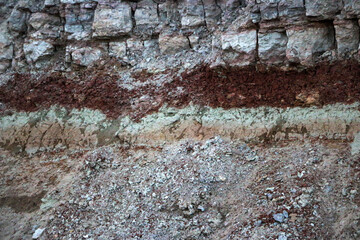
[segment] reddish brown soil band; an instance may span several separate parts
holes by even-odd
[[[120,87],[117,81],[119,76],[98,72],[84,72],[78,77],[82,81],[72,79],[60,73],[53,73],[47,76],[43,76],[36,80],[29,75],[21,74],[15,74],[13,79],[4,86],[0,87],[0,101],[5,104],[6,109],[13,109],[23,111],[34,111],[57,104],[69,108],[80,108],[84,107],[101,110],[109,117],[113,118],[125,115],[129,115],[138,120],[145,115],[156,111],[165,103],[171,106],[183,107],[191,103],[212,107],[233,108],[266,106],[279,107],[289,107],[315,105],[321,106],[336,103],[352,103],[360,100],[360,64],[356,62],[343,62],[330,65],[321,65],[299,72],[294,70],[290,71],[284,71],[277,69],[261,72],[254,67],[242,68],[231,68],[211,69],[207,66],[202,66],[191,72],[182,73],[182,78],[176,78],[172,81],[156,88],[151,84],[131,91]],[[136,81],[143,82],[153,77],[149,74],[138,74]],[[143,95],[150,96],[146,101],[140,100]]]

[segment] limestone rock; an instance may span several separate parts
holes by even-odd
[[[311,17],[316,17],[320,19],[334,19],[335,15],[339,13],[341,11],[342,7],[342,1],[326,0],[319,0],[313,1],[315,0],[305,0],[306,12],[306,16]]]
[[[345,13],[350,16],[352,17],[355,16],[360,16],[360,1],[356,0],[343,0]]]
[[[84,48],[79,48],[75,50],[71,53],[71,55],[73,62],[74,63],[81,66],[88,66],[99,60],[100,60],[103,55],[103,54],[102,50],[98,48],[88,47],[82,47]]]
[[[261,19],[264,20],[273,20],[277,18],[278,16],[278,4],[279,0],[268,0],[266,1],[262,1],[262,3],[260,5]]]
[[[279,3],[278,10],[279,8],[279,17],[284,19],[287,20],[293,18],[298,18],[302,16],[305,16],[305,12],[304,1],[302,0],[281,0]]]
[[[247,54],[252,54],[254,53],[256,49],[257,39],[257,35],[256,30],[248,30],[238,33],[234,32],[226,33],[221,36],[221,42],[223,51],[224,50],[231,50],[231,49],[235,51]]]
[[[26,27],[26,23],[27,13],[16,9],[14,9],[8,19],[8,27],[11,31],[19,33],[22,33],[26,32],[27,28]]]
[[[23,49],[28,63],[32,64],[45,57],[53,54],[54,50],[54,46],[51,44],[45,41],[31,41],[29,42],[24,44],[24,45]]]
[[[334,32],[332,26],[323,25],[314,27],[300,28],[290,29],[287,31],[288,41],[287,46],[286,55],[289,61],[299,63],[306,65],[313,63],[317,56],[318,56],[325,52],[334,48]]]
[[[65,8],[65,20],[66,20],[65,24],[64,29],[67,35],[67,39],[72,40],[86,40],[90,39],[92,31],[92,26],[94,15],[94,9],[97,5],[94,3],[89,3],[85,4],[81,4],[73,5],[68,4]]]
[[[360,132],[356,134],[355,133],[354,139],[351,145],[351,153],[352,155],[359,154],[360,152]]]
[[[13,44],[12,46],[10,39],[9,41],[9,36],[6,31],[3,31],[3,28],[0,27],[0,69],[0,73],[2,73],[6,71],[11,65],[11,61],[13,56]]]
[[[185,3],[184,1],[185,6],[182,10],[181,26],[186,27],[194,27],[198,26],[205,25],[204,12],[204,6],[203,6],[201,1],[199,0],[185,0]]]
[[[259,47],[258,48],[260,61],[269,64],[276,64],[283,63],[286,57],[286,51],[287,37],[285,32],[272,32],[270,33],[259,33],[258,36]]]
[[[162,33],[159,37],[159,44],[160,50],[162,54],[173,54],[180,51],[185,50],[190,48],[189,41],[186,37],[182,35],[177,33],[173,34]]]
[[[345,20],[341,21],[336,21],[334,26],[335,26],[336,39],[337,45],[338,54],[343,57],[344,56],[349,55],[355,51],[357,51],[359,46],[359,27],[357,22],[352,20]]]
[[[157,10],[157,5],[151,0],[143,0],[138,3],[134,16],[136,22],[136,26],[143,25],[156,25],[160,22],[159,21]]]
[[[113,5],[99,4],[95,12],[94,20],[92,28],[93,28],[93,37],[98,38],[108,38],[121,36],[130,33],[133,27],[132,18],[132,13],[130,5],[126,3],[118,3]]]

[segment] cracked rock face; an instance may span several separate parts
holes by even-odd
[[[358,1],[347,0],[342,2],[325,0],[309,1],[294,0],[290,1],[261,1],[247,0],[239,1],[225,0],[217,1],[209,0],[155,1],[151,0],[114,2],[110,1],[67,0],[61,1],[31,1],[11,1],[1,7],[1,11],[5,13],[1,21],[4,29],[3,34],[14,43],[14,55],[2,60],[2,71],[24,71],[38,67],[37,61],[46,55],[47,61],[45,66],[49,69],[61,69],[69,71],[77,66],[90,67],[83,62],[94,62],[94,58],[90,53],[89,60],[80,61],[66,57],[65,49],[72,47],[81,48],[101,44],[127,43],[132,38],[145,46],[140,52],[130,45],[126,46],[127,58],[121,59],[134,68],[148,69],[150,62],[160,67],[162,61],[173,60],[171,54],[187,52],[191,53],[202,54],[199,60],[215,65],[219,58],[229,59],[234,58],[231,64],[240,66],[258,64],[269,66],[287,66],[295,63],[307,66],[315,64],[319,61],[333,61],[339,59],[358,59],[359,37],[357,19],[360,13]],[[32,44],[32,52],[21,50],[34,40],[48,42],[54,46],[54,51],[43,51],[43,44]],[[151,48],[144,43],[151,40],[157,42],[162,51],[152,54]],[[95,61],[99,62],[114,57],[110,47]],[[224,46],[218,46],[217,42],[227,35],[232,36]],[[1,52],[11,51],[7,43],[2,48]],[[289,38],[287,46],[284,37],[283,33]],[[142,63],[134,59],[143,59],[147,61]],[[163,38],[171,33],[169,40]],[[190,44],[186,44],[185,37],[189,39]],[[194,38],[200,47],[195,47]],[[279,52],[270,50],[279,48]],[[283,47],[288,54],[283,54]],[[40,56],[33,56],[35,51]],[[191,62],[191,66],[197,65]],[[230,41],[233,46],[229,47]]]

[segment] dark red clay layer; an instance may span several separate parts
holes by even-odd
[[[186,106],[191,102],[204,106],[230,108],[269,106],[276,107],[287,107],[317,105],[321,106],[338,102],[345,103],[352,103],[360,100],[360,64],[356,62],[343,62],[330,65],[321,65],[301,71],[284,71],[277,69],[261,72],[254,67],[242,68],[231,68],[211,69],[207,66],[202,66],[194,71],[181,74],[183,78],[178,78],[157,88],[150,85],[130,91],[120,87],[117,82],[118,76],[99,71],[85,72],[79,73],[78,80],[72,79],[60,73],[53,73],[35,80],[30,75],[22,74],[15,74],[12,80],[5,86],[0,87],[0,102],[4,103],[7,109],[12,109],[24,111],[35,111],[43,108],[47,108],[55,104],[69,108],[80,108],[84,107],[101,110],[109,117],[114,118],[120,116],[129,115],[138,120],[145,115],[156,111],[165,103],[171,106],[180,107]],[[152,79],[153,75],[139,74],[136,81],[143,82],[147,77]],[[145,95],[149,96],[149,100],[144,101],[139,98]]]

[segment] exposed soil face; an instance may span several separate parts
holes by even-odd
[[[337,141],[297,141],[266,144],[247,144],[235,141],[228,142],[218,137],[205,141],[182,141],[157,147],[117,144],[71,154],[67,152],[39,153],[28,159],[26,164],[21,156],[9,156],[7,151],[0,152],[4,157],[4,164],[0,165],[0,171],[8,180],[15,174],[20,175],[20,181],[7,181],[0,184],[2,198],[19,195],[26,186],[26,179],[38,179],[36,186],[30,185],[33,191],[43,189],[46,193],[40,209],[30,213],[17,211],[7,205],[0,206],[0,239],[15,239],[30,238],[36,228],[46,228],[40,239],[80,239],[86,237],[92,239],[287,239],[343,239],[358,239],[360,235],[359,223],[360,219],[359,207],[360,203],[359,184],[359,155],[351,156],[348,143]],[[55,182],[49,176],[55,174],[59,177]],[[9,170],[9,161],[14,164]]]
[[[255,107],[263,106],[284,107],[318,105],[320,106],[337,102],[350,103],[360,100],[360,64],[355,62],[340,62],[330,65],[321,65],[298,72],[294,70],[288,71],[283,71],[279,69],[272,69],[268,71],[259,71],[254,67],[241,68],[211,69],[207,66],[200,67],[190,72],[185,72],[179,77],[174,77],[160,86],[150,83],[155,78],[168,78],[175,75],[148,74],[144,73],[134,74],[134,86],[147,80],[149,84],[138,86],[132,90],[122,87],[117,74],[106,74],[100,71],[82,72],[79,76],[70,77],[60,73],[54,73],[36,79],[27,74],[15,74],[13,79],[7,85],[0,87],[0,101],[6,105],[5,109],[13,109],[25,111],[33,111],[56,104],[70,108],[80,108],[84,107],[101,110],[109,116],[115,118],[122,115],[131,115],[134,119],[138,119],[157,110],[165,103],[171,106],[182,107],[192,102],[196,104],[222,108]],[[148,96],[144,101],[140,98],[144,96]]]
[[[41,199],[46,193],[47,192],[42,192],[42,193],[32,196],[9,196],[1,198],[0,199],[0,207],[11,207],[14,211],[18,213],[23,212],[32,212],[39,209],[41,203]]]

